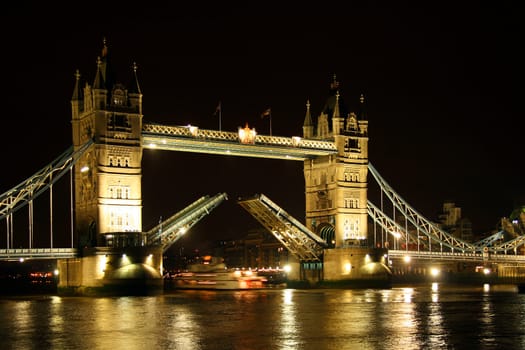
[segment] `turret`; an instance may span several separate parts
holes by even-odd
[[[310,102],[311,101],[307,100],[306,107],[306,113],[303,125],[303,137],[306,138],[311,138],[313,137],[314,127],[311,116],[310,107]]]
[[[99,55],[97,59],[97,69],[94,80],[93,85],[93,105],[95,109],[99,110],[105,108],[107,103],[107,96],[108,92],[105,86],[104,79],[102,71],[102,60]]]
[[[359,108],[357,116],[359,127],[360,132],[365,136],[367,136],[368,132],[368,118],[365,103],[364,95],[362,93],[360,96],[360,101]]]
[[[78,119],[83,107],[83,101],[82,92],[80,88],[80,74],[78,68],[75,74],[75,83],[71,100],[72,115],[72,119]]]
[[[131,81],[128,85],[128,92],[129,104],[131,108],[139,114],[142,114],[142,95],[137,75],[137,71],[138,67],[134,61],[133,66],[133,72]]]
[[[336,97],[332,118],[332,128],[333,136],[339,135],[343,132],[344,128],[344,123],[345,119],[341,115],[339,106],[339,102],[340,96],[339,91],[336,92]]]

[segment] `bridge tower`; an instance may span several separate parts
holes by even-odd
[[[310,104],[308,103],[303,129],[304,138],[310,138],[334,141],[337,149],[337,155],[324,156],[304,161],[304,171],[306,194],[306,226],[321,236],[332,248],[339,248],[353,246],[360,246],[367,237],[367,183],[368,161],[368,123],[365,112],[364,97],[361,95],[359,112],[349,112],[340,94],[339,83],[334,75],[330,88],[330,94],[317,120],[316,129],[311,117]]]
[[[98,294],[125,290],[125,293],[158,291],[162,289],[162,246],[148,245],[146,233],[142,232],[142,193],[141,189],[142,173],[142,96],[137,77],[137,66],[130,67],[130,82],[125,85],[118,80],[109,57],[108,48],[105,39],[102,50],[98,58],[95,76],[92,85],[87,82],[82,86],[78,70],[71,101],[72,115],[71,119],[73,144],[75,151],[92,139],[92,147],[78,159],[74,167],[74,227],[79,250],[79,258],[59,261],[59,291],[63,293],[84,294]]]
[[[75,227],[80,247],[100,245],[111,233],[134,232],[142,233],[142,216],[141,171],[142,151],[141,142],[142,120],[142,94],[138,82],[136,64],[130,74],[130,83],[127,87],[117,80],[109,56],[107,45],[105,39],[102,52],[97,61],[97,68],[92,86],[86,83],[82,88],[80,82],[80,73],[76,73],[76,82],[71,102],[72,114],[73,146],[77,149],[90,139],[94,139],[94,145],[77,163],[75,170]]]
[[[316,233],[329,245],[323,252],[322,281],[334,281],[368,279],[375,275],[382,274],[388,278],[388,271],[383,264],[369,264],[365,262],[381,262],[380,252],[368,246],[367,176],[368,172],[368,122],[366,114],[363,94],[356,112],[349,111],[340,94],[340,85],[334,74],[330,87],[329,96],[315,123],[312,119],[309,102],[308,102],[303,128],[303,138],[333,141],[338,152],[334,155],[322,156],[304,161],[305,194],[306,214],[305,220],[307,228]],[[304,276],[315,279],[316,271],[305,271]],[[372,270],[364,266],[375,266]]]

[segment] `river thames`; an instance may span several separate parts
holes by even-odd
[[[394,287],[390,289],[277,289],[242,291],[187,291],[177,290],[154,296],[112,297],[65,297],[53,295],[0,297],[0,330],[2,349],[138,349],[390,349],[525,349],[525,296],[512,286],[473,287],[428,285],[409,287]]]

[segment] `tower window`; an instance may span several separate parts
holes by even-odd
[[[357,172],[345,172],[344,175],[344,180],[348,182],[358,182],[359,180],[359,176]]]
[[[125,98],[125,94],[123,90],[121,89],[114,89],[112,99],[113,105],[119,106],[123,106],[124,104]]]
[[[130,197],[130,187],[128,186],[123,186],[117,185],[119,186],[110,186],[109,189],[109,194],[110,198],[115,199],[129,199]]]
[[[127,115],[117,114],[112,114],[108,116],[107,121],[107,129],[111,131],[131,131],[131,125],[129,119]]]

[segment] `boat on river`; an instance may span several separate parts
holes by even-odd
[[[188,265],[187,270],[179,272],[169,276],[169,284],[172,288],[179,289],[198,289],[221,290],[234,290],[257,289],[267,288],[268,279],[264,276],[259,276],[256,270],[247,269],[227,268],[222,259],[217,257],[205,256],[200,262]]]

